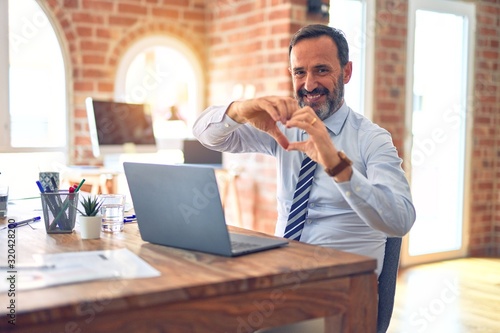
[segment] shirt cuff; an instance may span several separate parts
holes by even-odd
[[[235,130],[239,127],[243,125],[235,121],[226,114],[227,109],[229,106],[218,109],[208,120],[208,124],[205,124],[205,129],[209,126],[217,128],[219,135],[229,134]]]
[[[352,203],[367,202],[372,193],[372,189],[366,178],[362,175],[353,167],[353,171],[350,180],[345,182],[337,183],[338,187],[348,201]]]

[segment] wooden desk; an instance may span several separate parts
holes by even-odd
[[[117,235],[102,234],[99,240],[81,240],[78,231],[68,235],[47,235],[40,222],[35,231],[27,227],[16,229],[16,256],[18,263],[31,257],[31,253],[55,253],[59,252],[127,248],[138,255],[161,272],[162,277],[130,280],[108,280],[60,286],[16,293],[16,321],[15,332],[91,332],[95,333],[124,332],[136,333],[149,332],[251,332],[259,328],[279,326],[313,318],[325,317],[326,332],[375,332],[376,321],[377,283],[374,271],[377,263],[374,259],[295,242],[286,247],[235,258],[229,258],[149,244],[142,241],[136,224],[126,224],[124,232]],[[14,327],[7,322],[7,306],[10,301],[6,294],[0,294],[0,332],[7,332]],[[6,257],[6,229],[0,232],[2,258]],[[231,227],[235,231],[252,232]]]

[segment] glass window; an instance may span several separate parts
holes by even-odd
[[[330,25],[341,30],[345,33],[349,48],[349,57],[353,64],[353,73],[350,81],[345,87],[345,99],[347,104],[355,111],[365,115],[365,96],[365,85],[367,81],[366,62],[367,47],[366,18],[366,5],[364,1],[358,0],[331,0],[330,5]]]
[[[8,59],[0,59],[0,66],[8,66],[8,102],[2,105],[8,105],[9,114],[1,118],[10,120],[10,126],[6,126],[10,131],[10,135],[3,137],[2,145],[11,148],[18,148],[65,147],[67,140],[67,129],[66,94],[64,63],[60,46],[55,33],[46,15],[36,1],[30,0],[21,1],[15,0],[9,0],[8,5]]]
[[[42,7],[46,3],[33,0],[0,0],[0,63],[0,171],[10,184],[9,200],[37,196],[38,190],[34,183],[40,170],[58,170],[66,164],[67,128],[66,93],[65,72],[62,51],[54,30]]]
[[[177,45],[181,43],[172,42],[169,38],[146,39],[131,47],[123,59],[119,67],[116,90],[117,99],[125,102],[146,104],[152,116],[156,139],[169,138],[185,138],[191,136],[190,129],[195,120],[201,104],[200,72],[197,68],[199,63],[188,55],[190,53]]]
[[[404,244],[402,252],[402,264],[406,265],[460,257],[467,254],[467,213],[466,196],[469,176],[466,172],[469,152],[468,147],[472,142],[468,116],[472,96],[471,71],[474,61],[475,5],[471,3],[429,0],[409,0],[407,100],[408,131],[411,135],[411,150],[406,152],[406,160],[411,161],[410,170],[413,201],[417,211],[417,219]]]

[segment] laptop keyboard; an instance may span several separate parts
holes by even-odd
[[[244,242],[231,240],[231,247],[233,251],[237,251],[237,252],[255,248],[259,244]]]

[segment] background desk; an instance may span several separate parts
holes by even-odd
[[[64,173],[62,181],[67,186],[75,184],[79,184],[82,179],[85,179],[84,188],[82,189],[94,195],[101,194],[118,193],[118,178],[121,174],[121,172],[114,170],[103,168],[81,168],[73,167],[67,169]]]
[[[58,252],[128,248],[163,273],[160,277],[147,279],[98,281],[20,292],[16,294],[17,314],[15,332],[91,332],[95,333],[124,332],[251,332],[255,329],[282,325],[314,318],[325,317],[326,332],[375,332],[377,291],[374,259],[295,242],[286,247],[235,258],[229,258],[149,244],[142,241],[136,224],[125,224],[125,232],[115,235],[101,234],[101,240],[81,240],[78,232],[68,235],[47,235],[40,222],[35,231],[26,226],[16,230],[16,251],[18,264],[30,257],[32,253],[54,253]],[[11,326],[7,321],[7,295],[0,296],[0,332],[8,332]],[[0,232],[1,258],[6,257],[6,229]],[[253,232],[230,227],[234,230],[249,233]]]

